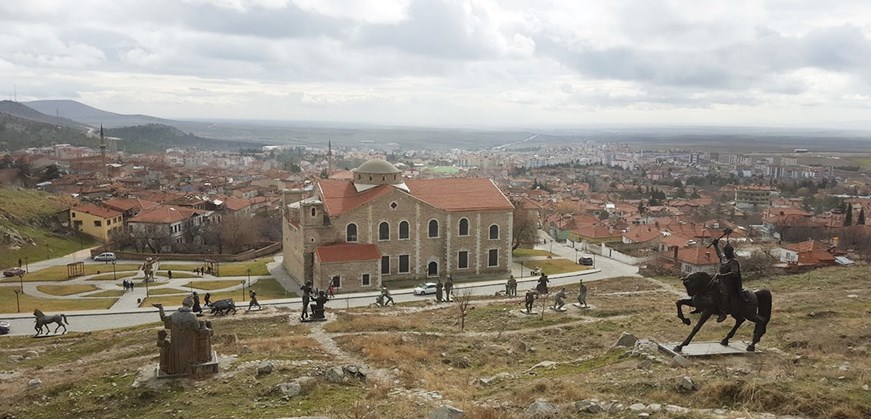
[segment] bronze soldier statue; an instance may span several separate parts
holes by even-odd
[[[719,246],[719,239],[714,239],[712,243],[720,260],[719,271],[716,277],[719,282],[719,296],[718,303],[719,315],[716,322],[722,322],[727,318],[729,311],[739,303],[739,294],[743,287],[742,282],[740,265],[735,258],[734,248],[728,240],[722,251]]]

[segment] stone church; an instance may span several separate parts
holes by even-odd
[[[346,292],[375,290],[383,284],[390,287],[390,282],[408,280],[433,281],[437,278],[478,276],[508,278],[511,263],[513,205],[491,180],[483,178],[421,179],[404,179],[400,170],[384,160],[372,159],[352,171],[353,180],[320,180],[310,194],[297,190],[285,190],[283,210],[283,252],[285,268],[297,281],[312,281],[315,287],[326,289],[331,280],[338,282],[340,290]]]

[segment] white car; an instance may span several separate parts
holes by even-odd
[[[414,295],[419,295],[436,294],[436,283],[429,282],[420,285],[414,288]]]
[[[111,262],[117,260],[115,253],[111,252],[105,252],[98,255],[93,258],[94,261],[98,261]]]

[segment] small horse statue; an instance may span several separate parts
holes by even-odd
[[[64,329],[63,335],[67,332],[67,328],[64,325],[64,323],[69,324],[65,315],[63,314],[57,314],[49,316],[46,315],[38,309],[35,309],[33,314],[36,318],[35,330],[38,332],[34,337],[41,335],[43,326],[46,328],[45,334],[47,335],[50,329],[48,324],[55,323],[58,325],[54,332],[56,334],[59,328],[63,327]]]
[[[684,346],[688,345],[696,334],[710,317],[717,313],[718,284],[714,277],[704,272],[695,272],[682,279],[684,285],[690,298],[677,300],[676,302],[678,318],[686,325],[691,325],[691,320],[685,317],[682,311],[683,304],[697,309],[693,313],[701,312],[699,320],[687,338],[679,345],[675,347],[675,351],[680,352]],[[752,341],[745,349],[750,352],[755,351],[755,346],[764,334],[772,312],[772,297],[770,291],[766,289],[751,291],[742,289],[739,303],[730,308],[730,314],[736,321],[735,325],[720,343],[725,346],[744,322],[748,320],[755,323],[755,327]]]

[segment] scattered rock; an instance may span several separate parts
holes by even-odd
[[[645,410],[646,406],[642,403],[635,403],[631,405],[630,404],[629,409],[634,412],[640,412]]]
[[[39,378],[35,378],[30,380],[29,380],[27,388],[30,390],[31,389],[35,389],[41,386],[43,383]]]
[[[25,352],[24,352],[22,356],[26,359],[29,358],[36,358],[40,355],[38,351],[34,350],[29,350]]]
[[[653,403],[654,404],[650,404],[647,406],[647,410],[653,413],[657,413],[661,411],[663,409],[662,408],[661,404]]]
[[[645,359],[638,363],[637,368],[640,369],[645,370],[649,370],[652,366],[652,361],[648,359]]]
[[[615,344],[615,346],[628,347],[633,347],[638,340],[635,336],[627,332],[623,332]]]
[[[601,406],[596,402],[591,400],[583,400],[575,402],[575,407],[578,412],[597,413],[601,412],[603,410]]]
[[[521,353],[525,353],[527,350],[527,346],[524,341],[518,340],[517,340],[512,343],[512,349],[516,352]]]
[[[302,394],[303,390],[301,385],[298,382],[292,381],[291,382],[279,383],[274,387],[274,391],[280,393],[284,396],[290,398]]]
[[[869,391],[869,385],[866,384],[862,386],[862,389],[865,391]]]
[[[461,357],[457,357],[452,359],[450,363],[453,366],[457,368],[464,369],[469,368],[471,365],[471,361],[467,356],[463,356]]]
[[[447,405],[444,405],[432,411],[429,415],[429,419],[460,419],[464,417],[464,411],[455,407]]]
[[[856,294],[848,294],[847,297],[850,298],[857,298],[860,297]]]
[[[528,372],[538,368],[551,369],[555,368],[555,366],[559,363],[552,361],[542,361],[528,369],[526,372]]]
[[[673,414],[685,414],[689,412],[690,410],[684,407],[673,405],[666,405],[665,408],[666,411]]]
[[[251,348],[247,345],[243,345],[240,349],[240,354],[246,354],[252,352]]]
[[[258,365],[257,370],[257,375],[260,376],[271,374],[273,370],[274,366],[273,366],[272,362],[267,361],[263,361]]]
[[[528,406],[525,410],[523,414],[525,418],[545,418],[558,417],[560,413],[560,410],[558,406],[552,403],[542,400],[538,400]]]
[[[642,418],[646,418],[650,416],[650,414],[645,412],[643,412],[638,414],[638,417]]]
[[[237,334],[233,333],[232,334],[222,335],[221,340],[224,345],[230,345],[234,344],[238,341],[238,337]]]
[[[344,374],[343,368],[339,367],[332,367],[327,369],[324,375],[326,381],[334,383],[343,383],[348,380]]]
[[[18,362],[25,358],[21,355],[15,354],[13,355],[11,355],[8,357],[9,361],[14,362]]]
[[[697,387],[693,381],[689,378],[689,377],[685,376],[678,380],[678,385],[679,389],[686,391],[693,391],[697,389]]]
[[[677,366],[685,368],[689,366],[689,360],[681,355],[675,355],[672,359],[673,363]]]

